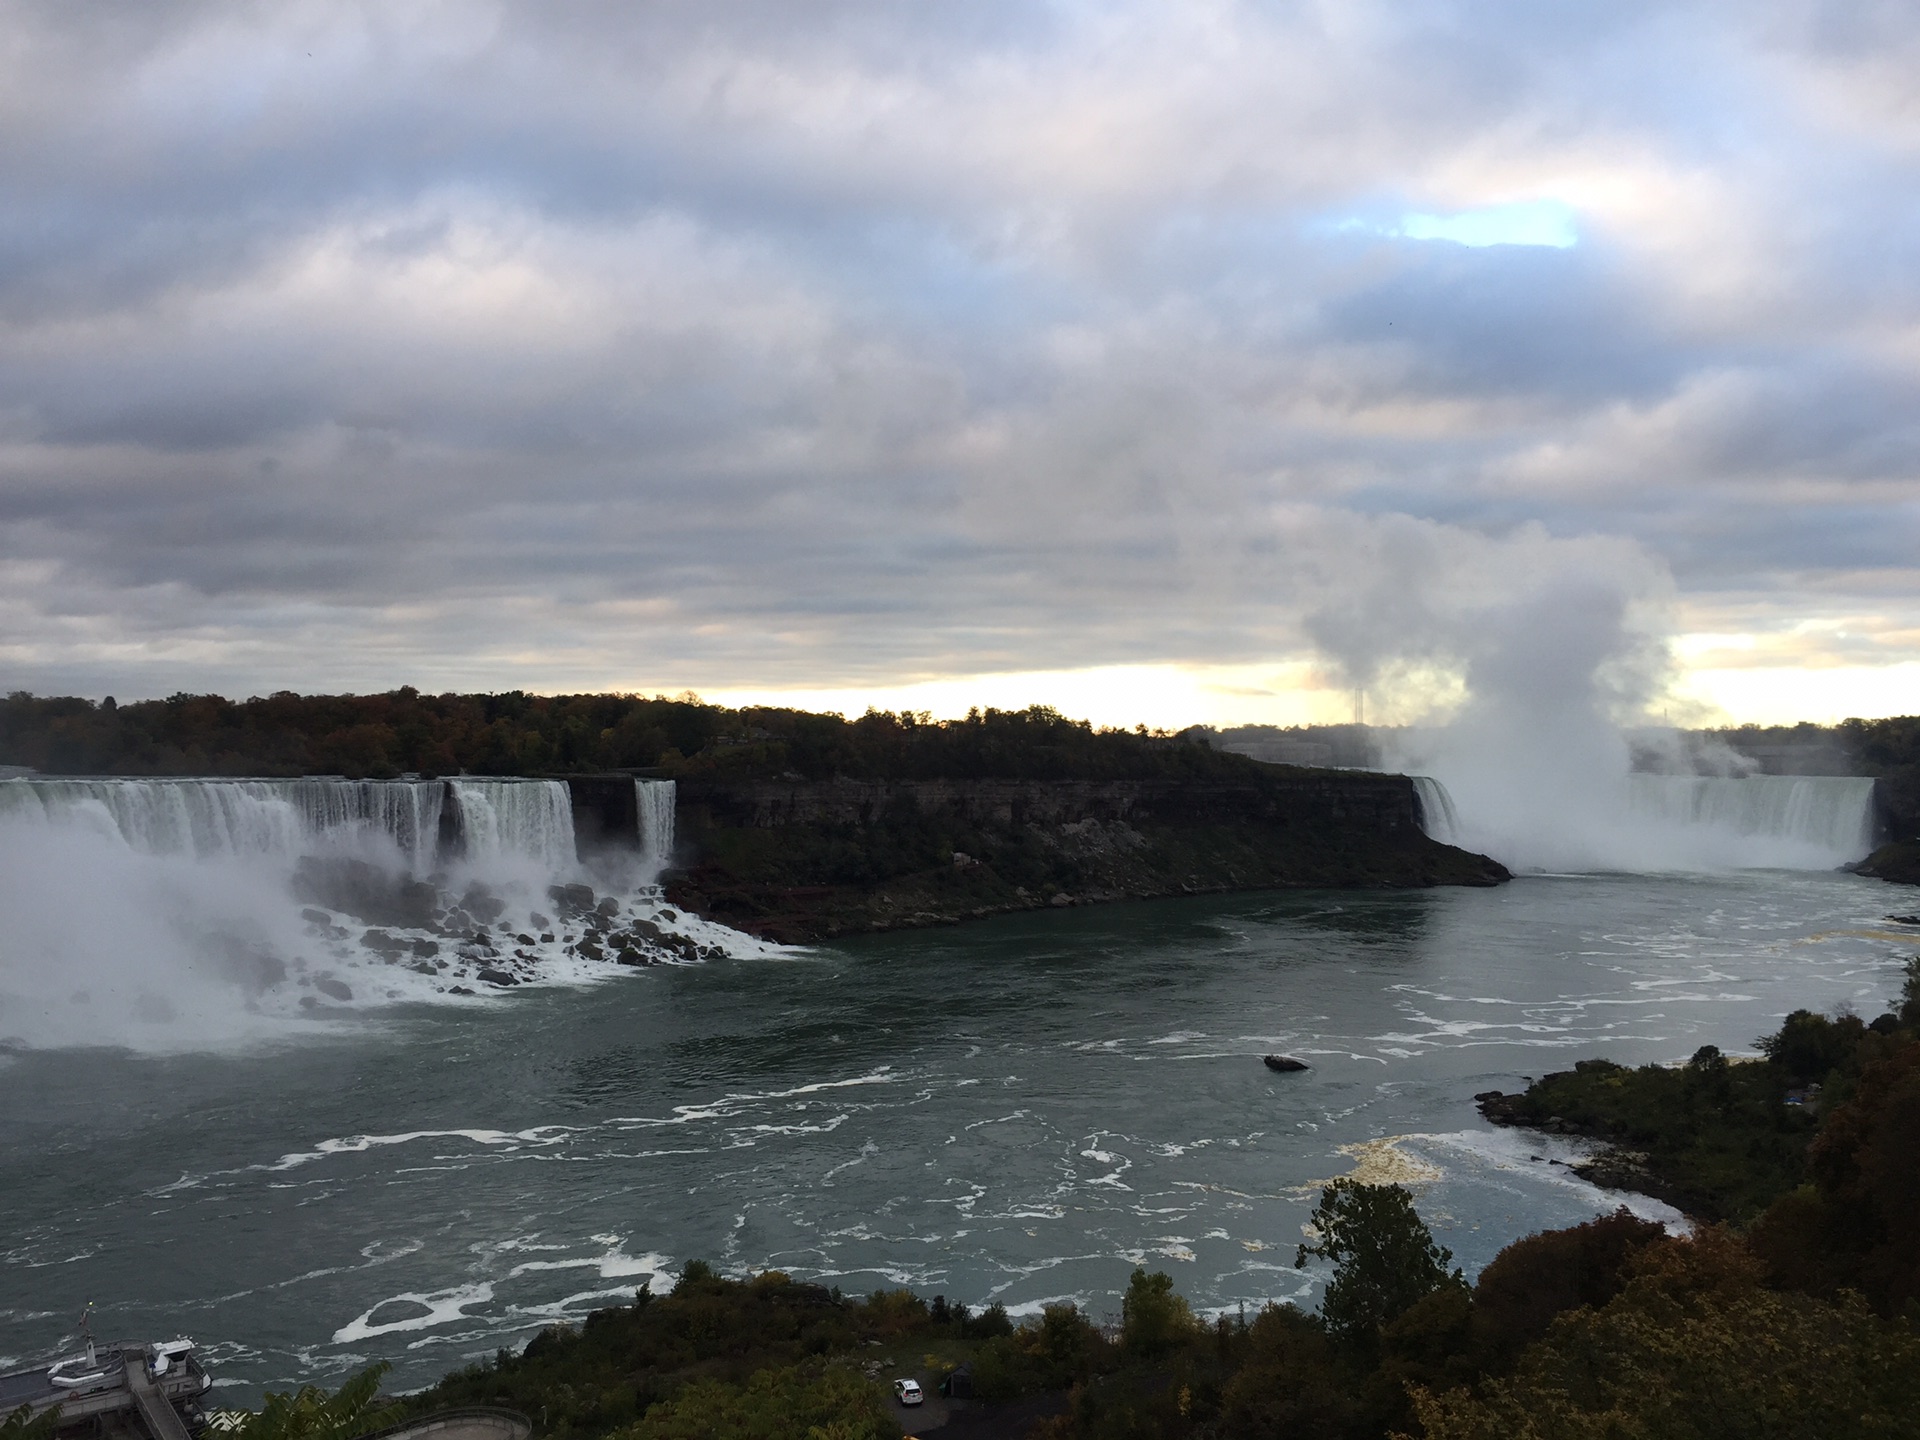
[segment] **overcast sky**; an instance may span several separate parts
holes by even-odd
[[[1920,8],[1906,3],[1104,3],[474,3],[68,4],[0,5],[0,688],[127,697],[187,691],[618,688],[952,708],[1044,698],[1108,721],[1343,719],[1356,684],[1387,714],[1456,689],[1488,616],[1526,616],[1567,577],[1675,668],[1636,698],[1687,715],[1781,720],[1920,711]]]

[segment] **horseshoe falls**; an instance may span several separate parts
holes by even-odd
[[[1872,846],[1874,781],[1869,778],[1755,775],[1741,778],[1630,774],[1616,787],[1541,804],[1538,795],[1520,796],[1465,781],[1454,791],[1436,777],[1415,777],[1425,829],[1433,838],[1493,855],[1518,871],[1609,871],[1653,874],[1761,869],[1832,870],[1863,858]]]

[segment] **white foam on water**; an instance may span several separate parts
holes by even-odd
[[[1436,1166],[1439,1180],[1471,1180],[1483,1186],[1503,1176],[1527,1186],[1564,1191],[1576,1206],[1601,1215],[1622,1206],[1637,1217],[1663,1224],[1674,1233],[1689,1233],[1692,1223],[1675,1207],[1639,1193],[1603,1189],[1573,1173],[1573,1167],[1591,1160],[1606,1147],[1594,1141],[1502,1127],[1492,1129],[1397,1136],[1391,1142]]]
[[[349,1344],[384,1335],[423,1330],[466,1319],[466,1309],[493,1301],[494,1289],[492,1282],[478,1282],[430,1292],[406,1292],[385,1298],[339,1329],[332,1336],[333,1344]],[[383,1308],[394,1304],[410,1304],[424,1308],[427,1313],[380,1324],[374,1324],[371,1318]]]
[[[523,1146],[554,1145],[578,1127],[547,1125],[514,1132],[486,1129],[421,1130],[388,1135],[361,1135],[318,1142],[312,1150],[287,1154],[270,1164],[253,1168],[271,1171],[286,1171],[338,1155],[363,1153],[374,1148],[408,1144],[423,1140],[450,1138],[464,1139],[483,1146],[517,1149]]]

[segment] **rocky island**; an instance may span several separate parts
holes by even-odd
[[[868,931],[946,924],[1008,911],[1235,890],[1295,887],[1376,888],[1496,884],[1510,877],[1497,862],[1433,841],[1422,831],[1415,788],[1406,777],[1287,769],[1221,755],[1239,764],[1203,778],[1121,779],[682,779],[678,811],[682,868],[667,876],[668,899],[686,909],[768,938],[798,942]]]

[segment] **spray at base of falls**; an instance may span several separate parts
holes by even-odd
[[[444,781],[31,779],[0,779],[0,909],[7,931],[0,957],[0,1049],[105,1045],[159,1051],[220,1047],[335,1027],[343,1019],[411,1002],[474,1004],[523,984],[588,983],[637,966],[779,950],[668,907],[654,882],[672,847],[672,782],[645,782],[640,853],[583,864],[576,854],[569,790],[562,782],[466,778]]]
[[[1554,814],[1513,802],[1513,795],[1475,785],[1470,775],[1457,794],[1435,777],[1413,776],[1426,834],[1437,840],[1490,854],[1517,871],[1707,872],[1746,869],[1831,870],[1862,858],[1872,846],[1873,780],[1864,778],[1752,775],[1743,778],[1633,774],[1585,805],[1568,805]]]

